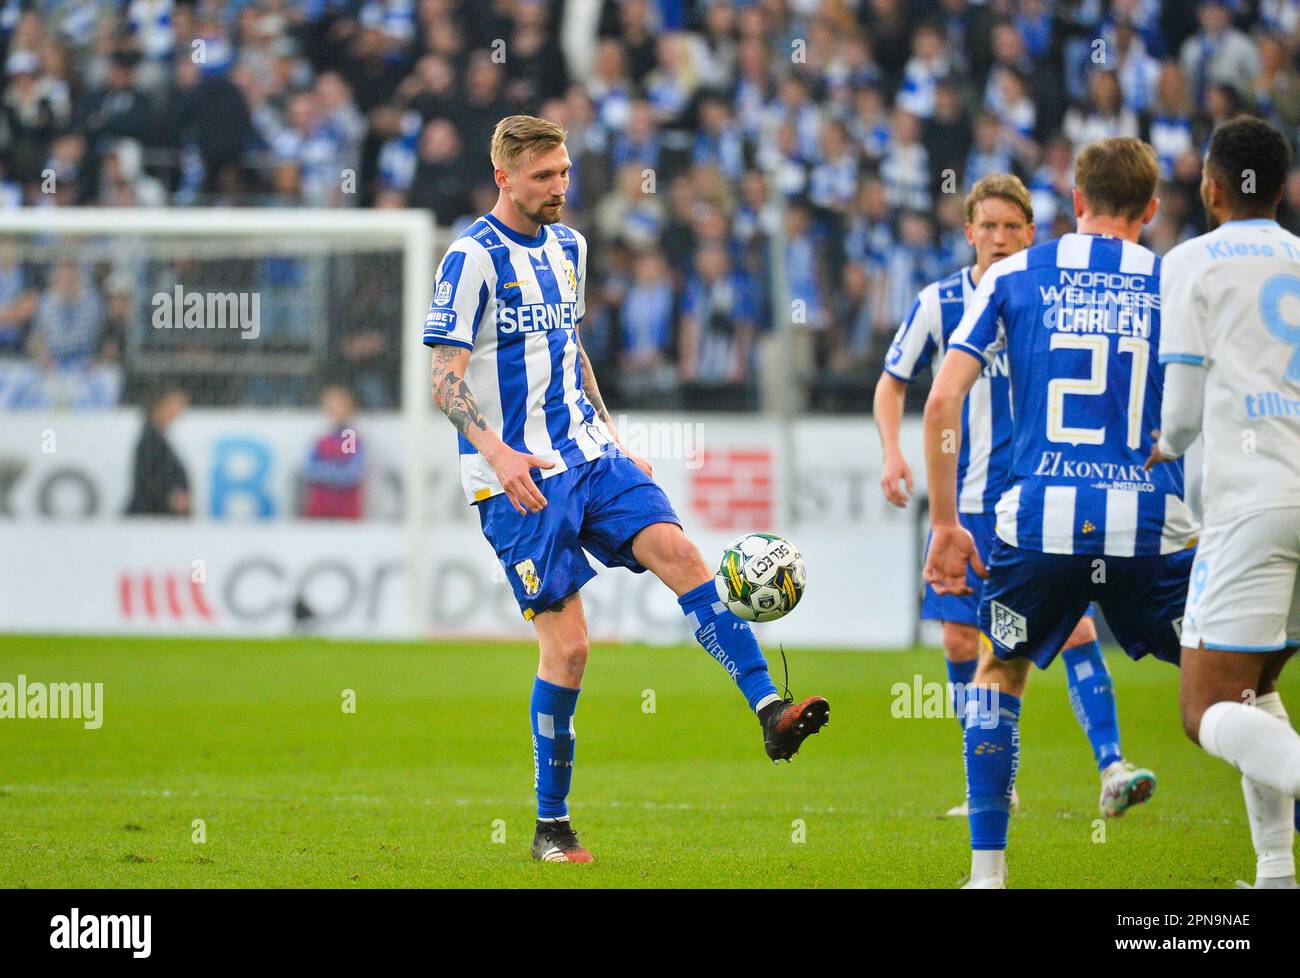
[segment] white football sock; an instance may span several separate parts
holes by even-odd
[[[1257,880],[1280,880],[1293,879],[1295,875],[1295,861],[1293,847],[1295,802],[1293,798],[1243,774],[1242,785],[1253,843],[1257,854]],[[1255,707],[1289,725],[1289,718],[1279,693],[1275,692],[1256,698]]]
[[[997,877],[1006,880],[1006,855],[1005,850],[972,850],[971,880],[980,880],[991,877]]]
[[[1262,710],[1232,701],[1221,701],[1210,706],[1203,715],[1199,730],[1199,742],[1208,753],[1227,761],[1248,777],[1291,798],[1300,797],[1300,735],[1286,723]]]

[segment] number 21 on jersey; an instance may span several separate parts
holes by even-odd
[[[1100,396],[1107,392],[1110,339],[1107,335],[1062,333],[1056,332],[1050,337],[1050,350],[1082,351],[1091,355],[1088,376],[1083,378],[1055,378],[1050,381],[1048,391],[1046,434],[1049,441],[1074,445],[1103,445],[1106,441],[1106,427],[1071,427],[1064,423],[1065,399],[1070,396]],[[1122,336],[1117,338],[1117,353],[1133,357],[1129,383],[1127,418],[1127,447],[1136,451],[1141,445],[1143,410],[1149,361],[1149,341],[1132,336]]]

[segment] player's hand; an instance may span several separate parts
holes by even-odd
[[[966,568],[968,564],[973,568],[977,576],[983,579],[988,576],[972,536],[963,526],[935,526],[933,530],[923,578],[941,595],[964,595],[973,593],[967,582]]]
[[[531,476],[531,468],[548,469],[554,468],[554,462],[512,449],[507,446],[496,456],[489,460],[507,497],[520,515],[530,512],[538,512],[547,505],[547,500]]]
[[[900,452],[885,456],[881,485],[884,497],[896,507],[904,508],[913,492],[913,474]],[[906,494],[900,486],[900,479],[906,486]]]
[[[1153,445],[1151,453],[1144,465],[1144,471],[1149,471],[1156,465],[1164,462],[1175,461],[1176,459],[1165,456],[1159,449],[1159,437],[1160,431],[1157,429],[1152,431]]]

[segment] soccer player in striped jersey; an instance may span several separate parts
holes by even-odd
[[[1164,376],[1155,356],[1160,337],[1159,258],[1138,243],[1141,228],[1155,216],[1158,168],[1152,147],[1133,138],[1115,138],[1088,145],[1076,159],[1074,205],[1079,231],[997,262],[985,273],[952,339],[926,405],[924,433],[933,531],[924,575],[939,594],[968,594],[967,564],[986,577],[980,604],[981,652],[974,685],[967,691],[965,745],[972,853],[971,888],[1005,887],[1009,803],[1019,758],[1019,714],[1030,663],[1046,669],[1090,602],[1097,601],[1126,654],[1179,661],[1178,631],[1191,563],[1195,524],[1183,498],[1182,470],[1176,463],[1145,470],[1160,409]],[[956,475],[962,404],[987,364],[1005,350],[1014,406],[1010,484],[996,505],[996,539],[986,567],[969,532],[959,523]],[[1146,799],[1155,785],[1149,773],[1140,772],[1124,783],[1124,808]]]
[[[875,393],[874,414],[884,453],[882,488],[888,501],[902,508],[908,500],[899,483],[912,490],[912,476],[899,444],[899,431],[907,385],[929,364],[941,358],[983,274],[993,263],[1031,246],[1035,234],[1030,193],[1015,175],[995,172],[978,181],[965,201],[967,238],[976,251],[976,263],[924,288],[897,332]],[[1005,351],[990,360],[963,404],[961,444],[957,474],[958,520],[971,533],[981,558],[987,561],[995,537],[993,510],[1010,474],[1012,407]],[[1121,788],[1140,772],[1124,762],[1112,681],[1090,615],[1084,615],[1066,640],[1061,653],[1066,666],[1071,704],[1092,747],[1102,782],[1100,807],[1104,816],[1122,814],[1128,793]],[[920,616],[942,622],[942,638],[956,715],[964,729],[965,690],[974,679],[979,650],[978,611],[982,580],[968,570],[969,595],[940,595],[927,583]],[[968,802],[948,810],[948,817],[968,817]],[[1012,810],[1019,803],[1013,789]]]
[[[1148,464],[1181,457],[1198,435],[1205,436],[1202,494],[1205,527],[1198,547],[1182,627],[1181,701],[1184,730],[1194,742],[1240,769],[1249,822],[1257,856],[1255,888],[1296,888],[1293,828],[1300,789],[1300,741],[1277,690],[1277,677],[1300,642],[1300,327],[1295,310],[1300,301],[1300,239],[1281,228],[1274,218],[1292,162],[1286,138],[1262,120],[1243,117],[1219,126],[1212,135],[1202,174],[1201,194],[1211,231],[1174,248],[1163,261],[1161,275],[1162,328],[1159,357],[1167,375],[1159,440]]]
[[[678,516],[646,463],[624,450],[578,336],[584,312],[587,246],[583,235],[559,222],[570,177],[564,129],[546,120],[517,114],[497,123],[490,151],[499,195],[496,205],[453,242],[438,269],[422,340],[432,348],[433,399],[458,430],[463,487],[507,575],[524,618],[535,625],[541,657],[530,704],[537,811],[532,857],[545,861],[591,862],[572,827],[567,806],[575,747],[573,718],[588,655],[587,629],[579,589],[594,576],[587,553],[607,566],[654,573],[675,593],[697,641],[732,676],[759,719],[768,757],[787,760],[828,720],[829,706],[821,696],[794,703],[778,694],[753,632],[718,599],[713,571],[683,532]]]

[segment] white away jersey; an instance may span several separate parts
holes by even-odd
[[[586,238],[561,223],[542,227],[534,238],[525,237],[486,214],[454,241],[437,270],[432,304],[424,325],[423,340],[426,345],[450,344],[472,350],[465,378],[487,422],[509,447],[555,462],[555,468],[539,470],[543,479],[600,457],[613,439],[584,393],[576,332],[584,314]],[[475,503],[503,491],[492,468],[463,435],[459,436],[462,483],[468,499]]]
[[[1179,245],[1165,257],[1160,284],[1164,322],[1159,351],[1161,365],[1176,361],[1206,366],[1202,435],[1205,439],[1203,497],[1206,522],[1222,520],[1246,512],[1300,505],[1300,240],[1269,219],[1228,222],[1214,231]]]
[[[993,356],[1006,352],[1014,403],[1012,472],[1009,487],[996,506],[998,536],[1010,546],[1047,553],[1131,557],[1169,553],[1185,548],[1195,534],[1195,523],[1183,499],[1183,475],[1180,461],[1144,470],[1160,415],[1164,373],[1156,360],[1161,324],[1158,258],[1144,246],[1108,236],[1073,233],[1002,259],[987,270],[948,346],[988,364]]]
[[[963,404],[961,442],[957,478],[959,511],[967,514],[992,512],[1005,486],[1009,475],[1011,456],[1011,394],[1004,352],[992,357]],[[886,358],[885,371],[899,380],[909,384],[923,368],[944,356],[949,338],[958,325],[975,290],[968,267],[930,284],[920,292],[904,322],[900,325]]]

